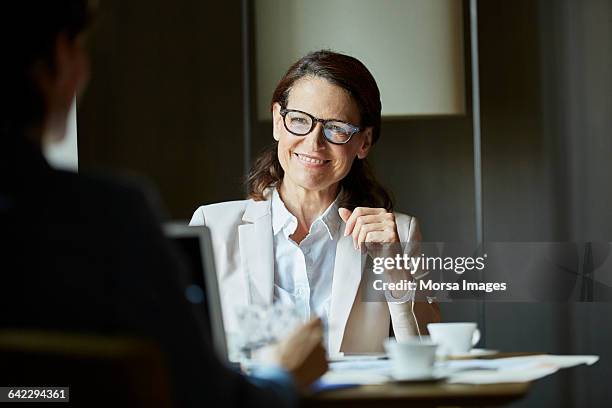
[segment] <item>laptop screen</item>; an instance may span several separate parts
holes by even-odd
[[[192,303],[201,305],[204,319],[202,323],[206,326],[207,332],[211,334],[211,342],[214,346],[217,353],[223,361],[227,361],[227,346],[222,316],[218,283],[214,263],[209,230],[205,227],[190,227],[185,225],[171,224],[166,224],[164,228],[166,235],[172,240],[190,269],[191,273],[191,281],[185,289],[185,295]]]

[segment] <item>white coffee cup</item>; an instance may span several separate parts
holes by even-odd
[[[432,376],[436,353],[437,345],[429,340],[422,340],[417,337],[403,341],[398,342],[393,338],[387,339],[384,345],[387,353],[392,363],[392,374],[395,379],[400,380],[406,380],[424,378]]]
[[[477,344],[480,339],[480,332],[477,327],[477,324],[472,322],[464,322],[460,323],[431,323],[427,325],[431,339],[435,343],[439,345],[438,354],[443,355],[463,354],[467,353]]]

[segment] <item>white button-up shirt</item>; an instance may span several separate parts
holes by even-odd
[[[275,260],[274,287],[274,302],[295,306],[303,321],[306,321],[315,315],[320,317],[326,327],[328,319],[337,242],[341,234],[340,229],[342,221],[338,213],[338,208],[336,200],[313,222],[306,237],[298,244],[289,237],[295,232],[298,224],[297,218],[288,211],[276,189],[274,189],[272,199],[272,222],[274,238],[274,256]]]

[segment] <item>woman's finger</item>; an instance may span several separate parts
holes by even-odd
[[[383,208],[375,208],[361,207],[357,207],[352,213],[346,223],[346,227],[344,233],[345,236],[352,234],[356,222],[359,217],[368,215],[385,214],[386,210]]]
[[[361,244],[366,241],[366,237],[371,233],[375,231],[383,231],[388,227],[383,223],[372,223],[363,225],[360,229],[358,235],[353,235],[354,239],[354,244],[357,249],[361,249]]]
[[[384,218],[380,216],[382,215],[377,214],[373,215],[368,215],[360,216],[355,222],[354,227],[351,233],[353,237],[354,244],[356,245],[358,240],[357,239],[359,236],[361,228],[365,225],[369,224],[373,224],[383,222]]]
[[[367,233],[365,239],[364,237],[364,242],[369,243],[387,243],[392,242],[395,235],[395,231],[390,231],[387,229],[383,230],[378,230],[372,231]]]

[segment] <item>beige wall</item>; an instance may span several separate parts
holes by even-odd
[[[456,0],[258,0],[254,2],[255,16],[255,44],[257,69],[256,82],[258,119],[269,118],[269,102],[276,84],[291,64],[310,51],[329,49],[349,54],[359,59],[370,69],[377,81],[381,92],[384,116],[440,115],[465,114],[464,52],[462,2]]]

